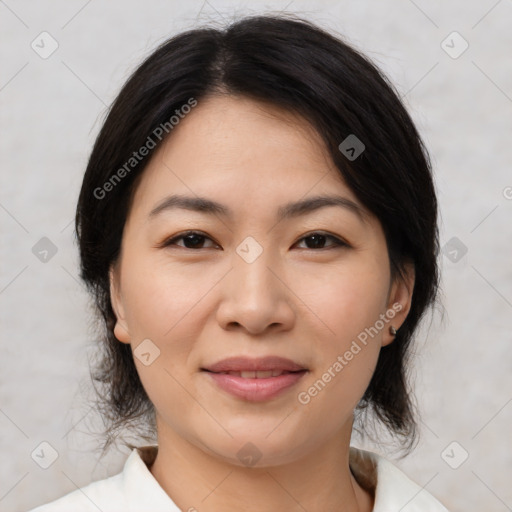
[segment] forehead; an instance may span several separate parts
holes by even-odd
[[[156,201],[171,193],[212,197],[220,202],[244,206],[250,205],[255,208],[269,208],[272,203],[283,203],[289,200],[326,192],[341,194],[357,203],[356,197],[343,181],[339,171],[334,165],[320,136],[306,120],[297,114],[275,106],[246,98],[225,95],[210,97],[200,101],[196,107],[182,119],[154,154],[138,183],[133,204],[134,209],[143,209],[146,214]]]

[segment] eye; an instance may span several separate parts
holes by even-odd
[[[185,245],[184,248],[189,249],[201,249],[203,244],[205,240],[211,240],[209,237],[202,233],[197,231],[189,231],[167,240],[160,246],[165,247],[176,245],[175,241],[183,240]],[[184,246],[178,245],[182,248]]]
[[[334,242],[326,249],[344,246],[348,247],[349,245],[335,236],[320,232],[315,232],[307,235],[299,240],[299,242],[308,240],[311,242],[305,245],[311,245],[311,247],[306,247],[306,249],[325,249],[324,244],[327,239],[330,239]]]
[[[188,231],[165,241],[161,245],[161,247],[166,247],[174,245],[188,249],[196,249],[209,248],[204,246],[204,242],[208,240],[212,241],[212,239],[202,232],[194,231]],[[299,242],[306,241],[307,249],[326,249],[345,246],[349,248],[349,244],[330,234],[319,232],[313,232],[300,239]],[[330,246],[324,247],[325,243],[328,239],[332,240],[332,244]],[[180,245],[175,243],[182,240],[184,245]]]

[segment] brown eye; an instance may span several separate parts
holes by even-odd
[[[189,231],[169,239],[162,244],[162,247],[178,246],[187,249],[197,249],[210,248],[204,246],[206,240],[213,241],[208,236],[200,232],[194,231]],[[319,250],[328,249],[345,246],[345,247],[349,247],[349,245],[335,236],[320,232],[316,232],[308,235],[299,240],[299,242],[306,241],[307,249]],[[331,244],[326,247],[325,245],[327,240],[331,240]],[[177,242],[183,240],[183,245],[177,243]]]
[[[194,231],[190,231],[177,236],[172,238],[164,242],[163,246],[166,247],[174,245],[188,249],[202,249],[204,245],[205,240],[212,240],[204,234]],[[176,242],[182,240],[184,245],[180,245],[176,244]]]
[[[332,235],[326,234],[319,232],[315,232],[304,237],[299,241],[310,241],[305,244],[308,245],[307,249],[325,249],[342,246],[347,246],[349,245],[338,238]],[[325,242],[330,239],[334,242],[329,246],[324,248]]]

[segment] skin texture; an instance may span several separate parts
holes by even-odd
[[[161,351],[149,366],[134,358],[142,383],[156,409],[159,451],[150,472],[181,509],[207,511],[329,510],[372,511],[374,498],[360,487],[349,469],[349,446],[354,410],[370,381],[381,347],[393,341],[388,326],[400,327],[409,311],[415,273],[409,269],[407,281],[392,281],[385,238],[379,221],[366,210],[366,223],[348,209],[329,206],[296,218],[276,221],[278,206],[316,195],[340,195],[362,206],[341,178],[314,129],[296,114],[246,98],[226,95],[205,98],[184,118],[154,155],[137,186],[123,234],[121,256],[111,270],[111,297],[117,320],[115,335],[121,343],[130,343],[133,351],[147,338]],[[200,368],[234,355],[254,357],[276,355],[292,359],[309,369],[298,384],[270,400],[257,403],[234,397],[217,387]],[[365,328],[370,327],[397,302],[402,308],[307,405],[299,402],[297,396],[319,379]],[[180,209],[165,210],[150,220],[149,213],[165,196],[179,194],[211,198],[234,210],[231,218]],[[251,235],[264,251],[250,264],[236,252],[239,245]],[[262,456],[253,467],[245,466],[236,453],[250,441]],[[192,244],[181,238],[165,248],[163,242],[188,230],[198,230],[207,237]],[[308,237],[314,232],[336,236],[350,246],[338,246],[328,237],[316,247]]]

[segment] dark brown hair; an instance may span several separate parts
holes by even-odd
[[[403,445],[412,446],[416,436],[416,419],[407,380],[407,364],[412,336],[429,305],[435,302],[439,285],[437,259],[438,251],[437,202],[428,153],[396,90],[383,73],[367,57],[344,41],[311,23],[293,16],[266,15],[245,17],[222,29],[206,27],[180,33],[161,44],[132,74],[111,106],[88,161],[76,210],[76,228],[81,264],[81,276],[92,296],[99,315],[101,331],[101,351],[94,366],[93,379],[99,399],[98,406],[105,422],[106,447],[113,442],[120,428],[136,425],[150,436],[154,429],[154,409],[139,379],[129,345],[117,341],[113,333],[115,317],[110,300],[108,271],[119,254],[124,225],[137,182],[151,157],[151,153],[131,167],[125,167],[134,152],[145,145],[150,137],[192,98],[198,101],[220,91],[265,101],[300,114],[318,131],[342,177],[357,197],[380,221],[386,237],[392,276],[401,278],[406,262],[413,262],[416,277],[410,312],[392,343],[381,349],[376,370],[356,412],[371,411]],[[338,147],[350,135],[355,135],[366,147],[356,159],[349,159]],[[106,195],[97,191],[108,182],[112,183]],[[171,128],[164,135],[173,137]]]

